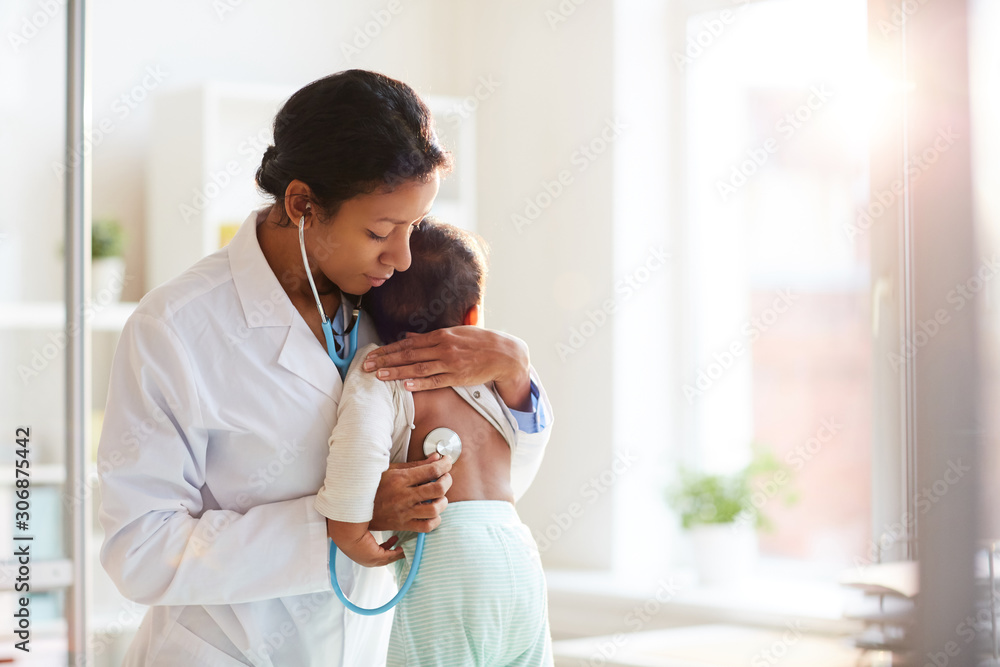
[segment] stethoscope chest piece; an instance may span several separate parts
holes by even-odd
[[[462,443],[460,438],[457,433],[448,428],[440,427],[432,430],[425,438],[423,444],[423,451],[425,456],[429,456],[436,452],[443,456],[447,455],[451,457],[453,461],[457,461],[462,451]]]

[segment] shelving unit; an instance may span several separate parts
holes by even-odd
[[[35,538],[32,544],[39,548],[31,563],[31,592],[36,605],[43,604],[49,609],[58,599],[46,594],[67,591],[74,581],[74,563],[71,557],[52,557],[68,548],[58,517],[68,512],[66,504],[62,501],[68,471],[64,464],[32,460],[30,471],[32,494],[31,522]],[[47,302],[14,302],[0,303],[0,331],[25,334],[65,335],[66,311],[64,302],[51,301]],[[94,303],[85,310],[85,320],[92,332],[105,336],[114,336],[119,332],[136,307],[136,303]],[[59,618],[47,620],[36,618],[32,625],[32,647],[38,646],[40,653],[49,652],[55,665],[65,653],[66,621]],[[104,572],[95,572],[94,579],[102,585],[94,590],[101,594],[92,596],[94,615],[89,621],[92,632],[100,636],[108,625],[103,619],[113,620],[120,599],[112,584],[109,592]],[[11,546],[13,537],[14,485],[16,478],[13,465],[0,463],[0,514],[9,519],[0,523],[0,543]],[[15,590],[19,564],[8,560],[9,555],[1,555],[0,560],[0,614],[11,617],[16,600],[23,594]],[[92,533],[89,562],[96,566],[101,537]],[[5,646],[13,646],[13,637],[6,629],[0,633]],[[0,659],[20,656],[0,652]],[[10,554],[13,550],[6,548],[3,554]],[[138,617],[132,626],[138,627]],[[126,631],[135,627],[122,627]]]

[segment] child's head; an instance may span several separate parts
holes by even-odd
[[[446,327],[480,323],[481,319],[479,311],[484,292],[487,269],[485,243],[474,234],[451,225],[425,218],[410,236],[411,266],[404,272],[396,272],[384,285],[373,289],[365,296],[366,310],[372,317],[379,335],[386,344],[403,338],[406,332],[424,333]]]

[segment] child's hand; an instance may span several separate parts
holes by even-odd
[[[402,547],[396,547],[395,545],[398,541],[398,536],[393,536],[388,540],[377,547],[377,553],[373,553],[370,557],[362,560],[352,559],[364,566],[369,567],[375,567],[387,565],[405,557]]]
[[[327,536],[336,543],[338,549],[355,562],[366,567],[376,567],[386,565],[404,558],[404,553],[401,547],[395,547],[399,537],[394,536],[382,544],[378,544],[373,535],[368,531],[368,524],[339,522],[327,519]]]

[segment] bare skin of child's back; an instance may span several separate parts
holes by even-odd
[[[461,454],[451,470],[453,484],[446,494],[449,502],[476,500],[498,500],[514,502],[510,481],[511,457],[510,447],[499,431],[451,388],[413,392],[415,428],[411,431],[407,457],[408,461],[424,460],[423,442],[427,434],[435,428],[444,427],[456,431],[462,442]]]

